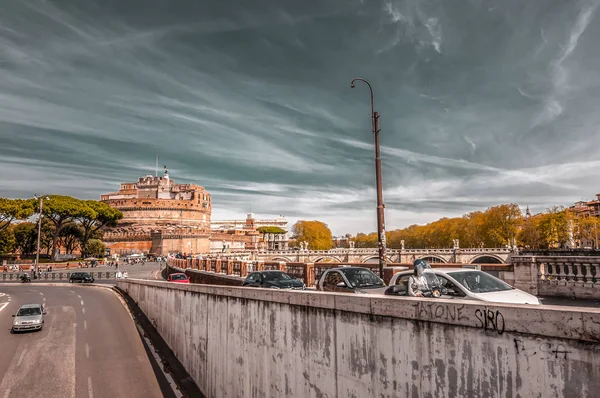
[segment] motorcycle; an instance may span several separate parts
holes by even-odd
[[[28,274],[22,274],[20,278],[21,283],[31,283],[31,280]]]

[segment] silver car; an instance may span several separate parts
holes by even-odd
[[[46,313],[42,304],[28,304],[20,307],[17,313],[13,315],[14,318],[11,333],[19,331],[42,330],[44,322],[44,316]]]

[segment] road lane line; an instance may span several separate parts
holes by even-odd
[[[88,390],[89,398],[93,398],[93,394],[92,383],[91,376],[89,376],[88,379]]]
[[[0,304],[0,312],[7,306],[8,306],[9,303],[7,302]]]
[[[84,301],[82,299],[81,302],[80,302],[82,306],[84,305]]]
[[[44,294],[40,292],[38,293],[42,296],[44,296]]]
[[[21,364],[25,355],[26,351],[26,349],[25,349],[21,352],[21,356],[20,354],[17,364],[17,366],[18,368]]]
[[[85,308],[82,308],[82,313],[85,314],[86,310],[85,312]]]
[[[84,320],[84,330],[87,330],[87,322],[88,321]]]
[[[81,299],[82,299],[81,295],[77,295],[78,298]]]
[[[69,290],[69,292],[75,294],[75,292],[73,290]]]
[[[86,354],[86,358],[89,358],[89,346],[86,342],[85,348]]]

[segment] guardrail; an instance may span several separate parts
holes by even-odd
[[[110,271],[101,272],[73,271],[73,272],[51,272],[46,273],[42,272],[41,276],[36,279],[32,279],[32,281],[37,280],[51,281],[54,280],[69,280],[71,274],[76,273],[88,273],[92,275],[96,280],[105,280],[116,279],[116,272],[108,272]],[[2,272],[0,275],[0,281],[19,281],[22,274],[26,274],[31,277],[30,273]]]

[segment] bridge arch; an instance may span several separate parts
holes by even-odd
[[[325,260],[334,260],[330,262],[335,262],[340,263],[342,262],[340,259],[334,256],[320,256],[322,257],[317,257],[313,262],[313,263],[324,262],[329,262]]]
[[[491,254],[482,254],[484,255],[475,256],[475,257],[471,259],[470,264],[505,264],[505,262],[501,257]]]
[[[420,257],[418,258],[425,261],[429,263],[447,263],[447,261],[443,258],[439,256],[433,255],[425,255],[427,256]]]
[[[288,263],[294,262],[292,260],[285,257],[275,257],[268,260],[266,261],[282,261]]]
[[[377,256],[371,256],[363,258],[359,261],[362,263],[378,263],[379,261],[379,257]],[[386,257],[386,262],[389,263],[394,262],[388,257]]]

